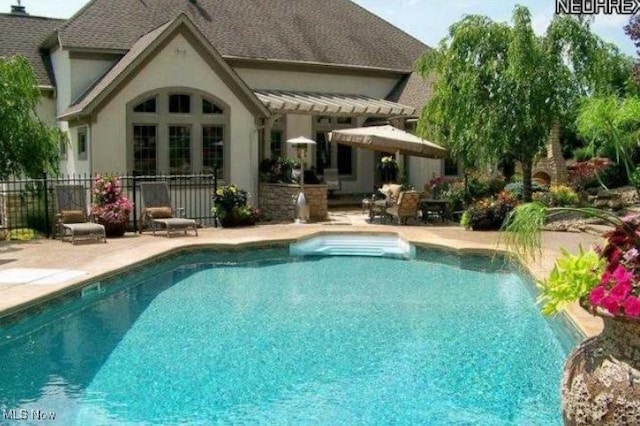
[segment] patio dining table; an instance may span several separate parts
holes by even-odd
[[[369,212],[369,222],[372,223],[376,216],[382,217],[383,222],[386,215],[386,210],[388,206],[388,202],[384,198],[379,200],[369,200],[368,204]]]
[[[420,201],[420,208],[422,215],[422,221],[426,222],[430,216],[437,215],[444,223],[449,215],[449,200],[441,199],[422,198]]]

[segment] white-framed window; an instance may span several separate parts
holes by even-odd
[[[147,98],[146,100],[141,102],[133,108],[133,111],[137,113],[154,113],[154,115],[157,111],[157,97]]]
[[[230,139],[230,107],[215,96],[195,89],[175,88],[163,88],[140,96],[127,104],[127,137],[128,141],[127,158],[128,169],[133,173],[146,175],[163,174],[179,175],[204,172],[208,174],[217,168],[219,179],[223,180],[229,171],[228,159],[225,155]]]
[[[134,172],[140,175],[155,175],[157,172],[157,125],[134,125],[133,130]]]
[[[217,171],[217,176],[219,179],[223,179],[224,152],[224,126],[218,125],[202,125],[202,150],[203,172],[211,174]]]
[[[169,97],[169,113],[174,114],[191,114],[191,96],[188,94],[170,94]]]
[[[77,130],[77,156],[78,160],[85,161],[88,159],[88,133],[86,127],[82,127]]]
[[[169,173],[173,175],[180,174],[190,174],[192,171],[191,148],[192,139],[191,138],[191,126],[183,125],[169,125]]]

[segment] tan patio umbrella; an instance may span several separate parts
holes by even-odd
[[[329,133],[329,139],[331,142],[371,150],[390,153],[395,152],[399,152],[404,155],[441,159],[447,158],[448,154],[446,149],[436,144],[420,138],[408,132],[401,130],[389,125],[377,126],[338,130]]]

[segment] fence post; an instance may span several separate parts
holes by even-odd
[[[42,172],[42,176],[44,189],[44,202],[45,210],[44,208],[45,224],[45,233],[47,238],[51,238],[51,226],[49,214],[49,208],[48,185],[48,178],[46,170]]]
[[[214,194],[213,203],[215,208],[215,200],[217,196],[217,191],[218,181],[217,177],[218,169],[217,163],[214,167]],[[217,215],[217,210],[214,209],[214,213],[215,212],[213,216],[214,220],[214,228],[218,228]]]
[[[140,207],[137,206],[136,187],[136,181],[137,183],[136,176],[137,174],[135,170],[132,173],[132,198],[134,207],[133,211],[133,215],[134,233],[136,233],[138,229],[137,218],[136,209]]]

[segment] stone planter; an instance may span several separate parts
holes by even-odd
[[[586,340],[573,351],[566,362],[562,382],[562,398],[564,422],[568,425],[640,425],[640,320],[599,314],[604,320],[604,330],[600,335]]]
[[[295,214],[294,197],[297,197],[300,190],[299,185],[294,184],[260,183],[259,188],[259,204],[267,220],[271,220],[281,222],[293,222]],[[327,184],[311,185],[305,185],[305,197],[310,210],[310,220],[316,222],[326,220],[328,215],[327,194]]]
[[[105,233],[107,238],[113,238],[122,237],[126,231],[128,223],[125,221],[120,223],[116,223],[101,221],[100,218],[97,218],[97,222],[101,224],[105,227]]]

